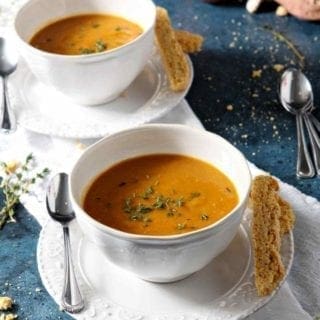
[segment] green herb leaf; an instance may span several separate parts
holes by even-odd
[[[137,209],[136,207],[136,212],[139,213],[143,214],[151,212],[153,209],[153,208],[146,206],[143,204],[138,204]]]
[[[95,53],[95,51],[91,49],[87,48],[81,48],[80,51],[80,53],[85,55],[86,54],[91,54]]]
[[[96,50],[98,52],[102,52],[106,50],[107,48],[107,47],[106,43],[102,40],[97,40],[95,44]]]
[[[177,225],[177,229],[180,230],[181,230],[185,229],[186,225],[186,223],[178,223]]]
[[[175,202],[175,205],[180,208],[181,207],[185,204],[185,201],[183,197],[178,198]]]
[[[167,198],[166,198],[162,195],[161,195],[156,198],[156,202],[153,205],[154,208],[157,209],[165,209],[167,204]]]
[[[202,221],[203,220],[208,220],[209,218],[209,217],[206,213],[202,213],[200,217]]]
[[[132,200],[129,196],[127,199],[126,197],[123,208],[124,212],[128,213],[132,213],[132,212],[134,209],[132,205]]]
[[[199,192],[192,192],[189,197],[189,200],[191,200],[200,196],[202,194]]]
[[[149,199],[150,195],[152,195],[154,192],[154,188],[151,186],[149,186],[143,193],[141,196],[143,199]]]

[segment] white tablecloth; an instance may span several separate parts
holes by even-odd
[[[319,220],[320,210],[320,203],[315,199],[303,194],[292,186],[280,182],[282,196],[291,203],[297,216],[297,224],[294,232],[296,253],[291,275],[286,283],[272,301],[248,319],[253,320],[268,320],[272,319],[291,320],[313,319],[302,308],[299,301],[311,312],[315,314],[320,313],[319,303],[320,299],[320,272],[319,268],[320,254],[320,224]],[[40,167],[50,167],[52,174],[62,171],[68,172],[74,162],[82,152],[84,147],[94,142],[93,140],[76,141],[72,140],[55,138],[38,134],[20,128],[14,135],[1,136],[0,153],[0,160],[23,160],[28,153],[33,152]],[[191,126],[202,127],[202,125],[192,111],[188,104],[183,102],[164,118],[158,120],[158,122],[187,124]],[[23,199],[25,207],[33,214],[42,226],[48,218],[44,202],[44,188],[39,188]]]

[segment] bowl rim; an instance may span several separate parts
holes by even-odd
[[[125,52],[130,50],[132,46],[136,45],[136,43],[145,38],[148,34],[154,30],[156,19],[156,6],[152,0],[143,0],[148,2],[151,6],[153,12],[152,21],[148,28],[144,29],[142,33],[137,37],[129,42],[125,44],[115,48],[101,52],[94,53],[90,54],[68,55],[53,53],[42,50],[32,46],[29,42],[23,39],[19,34],[17,26],[18,20],[23,11],[27,9],[35,0],[26,2],[18,11],[15,15],[14,19],[13,30],[16,37],[21,44],[30,51],[35,54],[39,55],[43,57],[54,59],[71,60],[71,61],[84,60],[84,61],[102,59],[106,57],[111,58],[118,55],[121,51]],[[60,20],[64,18],[71,17],[79,15],[90,14],[89,12],[80,12],[73,15],[72,14],[63,16],[57,19],[49,21],[42,26],[44,27],[52,23]],[[91,13],[107,14],[107,12],[102,11],[92,12]]]
[[[222,225],[238,211],[247,201],[249,195],[252,182],[252,175],[249,168],[248,162],[242,152],[235,147],[228,141],[219,135],[204,129],[199,129],[181,124],[147,124],[136,127],[120,131],[105,137],[88,147],[81,155],[74,164],[69,176],[69,193],[72,204],[77,209],[76,216],[78,219],[77,212],[81,213],[82,218],[88,221],[101,231],[121,239],[141,241],[146,240],[155,241],[176,240],[187,239],[196,235],[205,235],[217,227]],[[193,131],[195,134],[199,134],[207,136],[214,136],[219,140],[228,145],[233,152],[237,153],[241,160],[244,168],[246,168],[247,174],[247,182],[248,186],[244,196],[240,199],[238,203],[230,212],[220,219],[213,223],[205,227],[192,231],[179,234],[167,235],[150,235],[136,234],[119,230],[101,223],[90,216],[82,207],[75,198],[73,194],[73,183],[75,172],[80,165],[83,158],[91,156],[94,152],[94,150],[104,144],[106,140],[115,138],[124,134],[128,134],[133,131],[147,130],[145,129],[159,129],[163,130],[168,129],[173,129]],[[95,177],[99,176],[98,173]]]

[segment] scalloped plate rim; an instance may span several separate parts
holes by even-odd
[[[267,297],[263,297],[260,301],[247,310],[244,310],[242,314],[239,314],[229,319],[235,320],[239,320],[243,319],[257,311],[272,300],[285,281],[290,271],[292,265],[294,252],[294,246],[293,235],[292,231],[284,237],[287,246],[286,250],[287,252],[285,258],[287,259],[286,272],[284,277],[276,289]],[[49,293],[57,303],[60,296],[52,287],[43,268],[43,248],[42,248],[46,230],[53,222],[49,220],[43,228],[40,233],[37,251],[37,255],[38,269],[42,280],[44,285]],[[242,225],[248,234],[250,219],[249,217],[249,221],[243,220]],[[77,314],[79,315],[70,315],[77,319],[87,319],[87,315]],[[220,319],[215,316],[212,318],[209,313],[205,319],[211,320]],[[237,287],[249,271],[247,269],[243,276],[237,284]],[[88,293],[91,289],[86,282],[86,280],[81,277],[83,281],[87,287]],[[205,320],[197,315],[193,319]],[[172,314],[172,319],[175,320],[177,315]],[[184,314],[180,316],[185,319],[188,317]],[[226,292],[221,298],[230,293],[231,292]],[[252,264],[252,256],[249,258],[251,259],[250,263]],[[76,263],[77,269],[79,268],[78,263]],[[78,254],[79,246],[81,245],[78,245],[77,252]],[[159,317],[154,317],[154,319],[159,319]],[[119,317],[115,320],[121,320]],[[79,274],[83,274],[78,270]],[[90,313],[90,309],[86,311]],[[96,316],[92,316],[93,320]],[[165,320],[170,320],[170,317]]]

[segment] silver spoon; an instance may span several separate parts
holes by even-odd
[[[55,220],[61,223],[63,227],[65,254],[64,259],[65,275],[64,286],[62,296],[62,307],[67,311],[71,313],[80,312],[84,307],[84,301],[80,292],[76,279],[73,267],[68,224],[76,217],[70,203],[69,197],[68,180],[68,175],[64,173],[60,173],[53,177],[48,188],[46,200],[47,208],[49,215]]]
[[[292,68],[285,71],[281,77],[280,88],[280,99],[281,103],[285,109],[296,116],[297,130],[297,147],[298,151],[296,173],[299,178],[310,178],[315,175],[315,171],[307,147],[303,126],[303,115],[308,109],[312,100],[312,90],[310,95],[310,90],[305,88],[305,83],[297,70]]]
[[[13,47],[9,41],[5,39],[0,37],[0,75],[2,79],[3,88],[2,101],[2,105],[0,111],[0,130],[5,133],[11,133],[15,131],[17,126],[16,123],[16,119],[10,106],[8,95],[7,82],[9,75],[15,71],[17,66],[18,60],[17,50]]]
[[[312,109],[314,108],[313,103],[313,92],[311,84],[307,77],[303,73],[302,71],[298,70],[293,70],[296,76],[296,80],[300,82],[296,85],[299,87],[299,91],[302,97],[305,97],[305,104],[309,106],[305,108],[303,116],[308,131],[314,163],[317,175],[320,176],[320,139],[318,134],[311,119],[312,118],[311,113]]]

